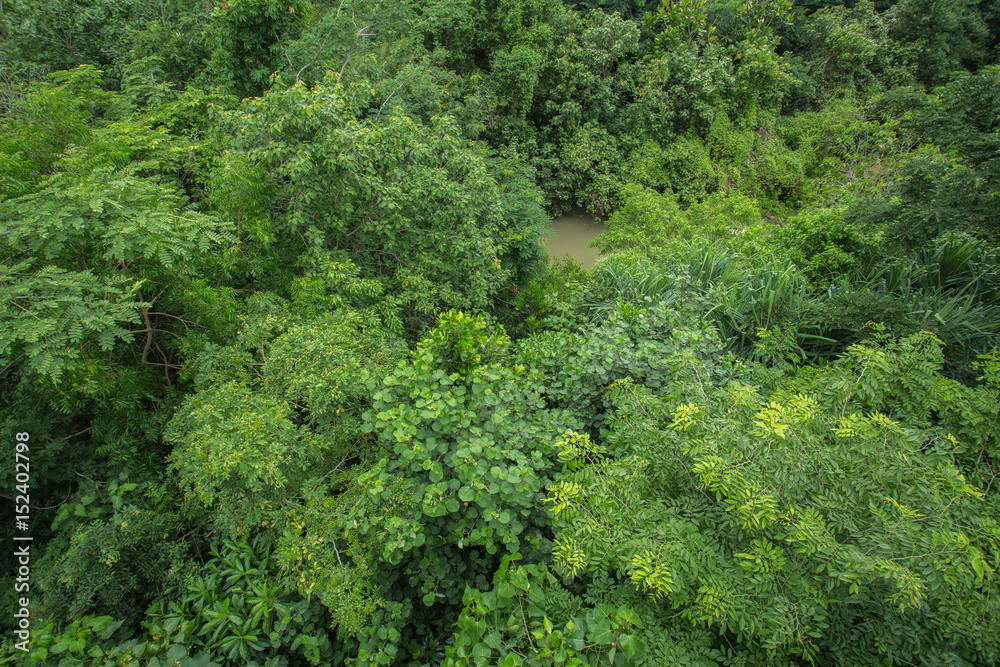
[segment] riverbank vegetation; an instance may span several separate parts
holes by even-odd
[[[0,490],[30,521],[30,589],[15,592],[16,557],[7,549],[0,596],[3,664],[240,666],[795,665],[992,665],[1000,661],[1000,179],[1000,4],[994,0],[591,0],[575,3],[552,0],[165,0],[16,1],[0,4],[0,435],[30,442],[30,489],[5,465]],[[582,206],[607,222],[595,269],[547,259],[541,245],[551,214]],[[30,641],[19,646],[15,613],[30,598]],[[9,521],[5,541],[26,531]]]

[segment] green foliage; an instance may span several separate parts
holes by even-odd
[[[301,84],[284,91],[273,91],[231,118],[235,132],[248,134],[252,163],[259,165],[278,186],[276,206],[284,211],[274,228],[277,243],[288,244],[294,255],[340,250],[350,252],[363,277],[379,280],[404,308],[408,326],[418,329],[440,307],[482,308],[515,277],[511,260],[525,256],[536,235],[538,218],[505,220],[502,199],[533,196],[532,191],[501,196],[497,181],[487,173],[484,151],[460,139],[460,133],[450,118],[435,118],[427,127],[388,108],[379,121],[359,120],[364,91],[359,88],[346,89],[330,77],[308,91]]]
[[[10,214],[11,226],[7,243],[20,252],[28,252],[33,237],[42,241],[35,242],[33,250],[43,259],[68,261],[81,250],[93,259],[135,269],[141,276],[144,263],[172,270],[190,266],[196,255],[231,240],[228,224],[185,208],[183,199],[175,189],[160,183],[154,178],[144,178],[137,175],[138,165],[120,170],[98,164],[91,172],[72,180],[57,174],[39,193],[4,203],[18,211]]]
[[[936,95],[898,93],[885,96],[882,105],[887,112],[903,117],[900,123],[906,134],[931,140],[934,145],[914,154],[904,165],[899,205],[896,212],[900,222],[890,231],[897,244],[909,249],[947,230],[974,231],[988,238],[997,239],[997,227],[994,212],[1000,178],[996,154],[1000,139],[998,119],[993,111],[1000,72],[996,67],[987,67],[977,74],[958,77]]]
[[[28,355],[30,371],[58,381],[69,359],[87,358],[87,344],[93,341],[105,352],[110,352],[117,338],[129,342],[136,332],[121,325],[142,321],[146,326],[141,362],[152,363],[150,352],[155,330],[148,313],[154,302],[143,298],[143,281],[167,278],[168,270],[173,281],[198,267],[194,259],[231,240],[226,223],[185,208],[178,191],[149,177],[138,177],[131,166],[122,170],[100,166],[75,178],[71,171],[54,175],[40,192],[2,203],[10,225],[2,243],[12,257],[37,258],[5,267],[6,320],[12,324],[13,337],[6,340],[4,352],[9,354],[12,346]],[[22,307],[18,301],[29,290],[52,294],[50,299]],[[169,366],[166,352],[158,345],[152,350]]]
[[[842,211],[835,209],[821,209],[813,211],[804,211],[794,216],[775,233],[776,241],[810,281],[820,286],[834,280],[839,276],[853,272],[865,272],[873,265],[882,246],[881,234],[876,231],[846,224],[843,219]]]
[[[177,644],[167,647],[152,647],[149,642],[142,642],[137,639],[121,639],[123,621],[107,616],[84,616],[58,631],[55,624],[49,624],[33,631],[32,650],[24,664],[51,664],[48,660],[58,657],[60,666],[75,667],[106,665],[161,665],[166,664],[183,667],[219,667],[219,663],[213,662],[205,652],[200,652],[194,656],[189,656],[187,647]],[[156,657],[157,649],[161,649],[160,657]]]
[[[751,63],[749,69],[754,69],[753,60],[772,58],[774,54],[772,48],[776,40],[776,28],[788,24],[792,18],[792,0],[741,1],[735,2],[710,2],[706,0],[662,0],[655,13],[647,13],[645,20],[646,28],[654,34],[649,50],[658,56],[672,53],[700,53],[710,45],[721,43],[734,47],[735,61],[741,61],[746,53],[747,62],[739,62],[741,66]]]
[[[675,197],[659,194],[654,191],[630,185],[626,187],[623,195],[624,205],[607,220],[608,231],[597,238],[594,243],[603,255],[615,251],[630,251],[644,255],[654,255],[661,254],[665,251],[664,244],[678,237],[683,239],[685,235],[676,228],[683,225],[683,217]],[[686,236],[690,237],[692,230],[686,229]]]
[[[584,1],[574,3],[574,8],[578,10],[583,9],[592,9],[599,8],[608,13],[617,12],[625,19],[637,20],[642,18],[646,12],[651,11],[659,4],[656,0],[582,0]]]
[[[573,330],[585,324],[581,310],[584,288],[588,281],[588,273],[569,257],[565,261],[555,259],[539,277],[533,280],[523,289],[518,292],[516,304],[518,311],[523,314],[526,333],[535,333],[543,329],[562,330]]]
[[[89,137],[92,124],[105,118],[114,119],[120,116],[122,109],[120,99],[99,89],[100,71],[91,66],[83,66],[74,70],[56,73],[48,77],[48,81],[36,84],[11,103],[11,108],[0,123],[3,131],[0,136],[0,192],[7,198],[28,194],[41,184],[52,171],[53,166],[69,146],[85,144]]]
[[[544,27],[539,26],[532,53],[538,62],[533,80],[518,84],[524,92],[519,108],[511,109],[506,101],[511,84],[503,62],[493,63],[494,74],[484,82],[483,117],[485,134],[496,143],[510,143],[527,152],[538,171],[538,181],[551,199],[564,203],[576,202],[600,213],[614,203],[614,180],[623,150],[620,138],[623,129],[634,122],[620,115],[636,75],[634,61],[639,49],[639,29],[634,23],[593,10],[580,17],[557,11]]]
[[[706,142],[716,163],[719,182],[718,188],[728,194],[733,191],[760,198],[765,201],[796,200],[802,185],[804,166],[800,157],[793,154],[780,138],[771,136],[774,126],[765,118],[750,121],[750,126],[740,129],[734,128],[726,114],[718,114],[712,124]],[[750,82],[749,86],[752,90],[757,85]]]
[[[225,214],[227,218],[235,219],[237,244],[241,242],[241,232],[245,229],[250,239],[266,243],[270,240],[271,223],[267,215],[267,206],[270,202],[272,192],[260,171],[250,167],[243,156],[237,156],[230,153],[224,156],[219,162],[208,183],[209,189],[208,198],[214,208]]]
[[[148,495],[149,484],[129,482],[125,472],[109,482],[89,482],[59,507],[51,528],[60,531],[45,556],[36,563],[38,585],[44,593],[44,603],[38,607],[40,615],[60,622],[90,614],[107,614],[126,621],[135,622],[162,587],[186,565],[186,545],[180,538],[180,525],[176,513],[163,513]]]
[[[643,653],[642,643],[635,633],[641,622],[630,608],[600,604],[585,610],[583,602],[560,586],[554,576],[543,566],[532,564],[521,566],[512,563],[520,557],[504,556],[493,578],[493,588],[485,593],[468,587],[463,598],[463,610],[457,624],[454,645],[447,647],[443,667],[500,665],[506,667],[518,665],[633,665]],[[550,608],[563,609],[571,603],[581,612],[558,627],[548,615]]]
[[[535,173],[522,157],[511,151],[501,151],[497,156],[488,159],[487,167],[497,180],[500,191],[501,216],[509,223],[503,233],[508,248],[501,263],[512,270],[512,281],[508,288],[514,294],[543,269],[548,258],[539,241],[550,221],[541,205],[544,201],[541,190],[536,184]],[[502,289],[496,300],[498,309],[510,302],[503,298],[506,289]]]
[[[275,574],[270,550],[261,539],[250,542],[224,541],[210,548],[211,558],[183,582],[164,591],[170,598],[162,598],[148,610],[143,633],[135,637],[111,616],[85,616],[59,629],[52,623],[33,631],[32,650],[26,664],[52,664],[46,660],[59,656],[60,664],[73,666],[94,665],[126,665],[204,667],[235,665],[278,667],[290,663],[329,664],[336,653],[325,631],[325,611],[317,602],[302,598],[265,576]]]
[[[768,0],[762,1],[744,0],[737,5],[735,13],[740,24],[740,40],[736,40],[764,46],[773,46],[777,40],[780,27],[790,24],[793,17],[793,0]]]
[[[995,622],[997,519],[979,490],[964,480],[955,463],[978,436],[947,436],[956,425],[929,430],[923,409],[956,391],[970,398],[971,391],[939,378],[940,358],[929,336],[915,336],[888,348],[857,346],[839,363],[786,381],[765,395],[739,375],[724,388],[693,384],[683,395],[661,397],[633,384],[618,384],[612,394],[619,410],[606,443],[612,457],[594,458],[584,450],[566,452],[567,467],[549,494],[558,528],[555,550],[567,572],[575,561],[586,571],[607,571],[664,603],[659,614],[642,618],[677,637],[704,624],[737,638],[740,652],[754,663],[804,659],[863,664],[874,649],[912,660],[932,649],[975,662],[993,661],[999,648],[977,629]],[[974,423],[985,424],[993,407],[983,404],[966,412]]]
[[[252,393],[249,388],[230,382],[215,386],[188,399],[182,409],[173,419],[165,435],[168,441],[175,443],[173,457],[184,489],[206,507],[222,504],[221,514],[232,514],[245,503],[244,490],[250,489],[251,518],[258,512],[260,501],[283,496],[290,477],[299,477],[314,461],[312,449],[296,429],[291,408],[286,402]],[[248,528],[240,526],[223,526],[231,533],[240,534]]]
[[[699,53],[695,51],[671,51],[650,60],[644,69],[638,84],[639,100],[627,111],[636,130],[644,130],[662,144],[674,136],[682,136],[691,131],[697,136],[704,137],[717,113],[728,112],[734,87],[733,54],[721,46],[712,44]]]
[[[24,368],[28,372],[52,383],[60,383],[67,371],[79,371],[89,374],[100,364],[100,352],[108,353],[118,341],[131,342],[133,334],[125,325],[139,321],[138,309],[151,305],[134,299],[138,285],[125,286],[126,279],[101,279],[89,272],[69,272],[49,266],[34,272],[29,272],[30,264],[24,263],[11,267],[0,264],[0,300],[4,305],[0,321],[3,333],[0,337],[0,357],[9,363],[25,358]]]
[[[100,67],[120,65],[128,57],[134,34],[143,28],[146,23],[167,10],[167,2],[159,7],[135,0],[98,0],[86,3],[70,2],[65,0],[10,1],[0,12],[0,33],[3,37],[3,50],[9,58],[41,65],[50,71],[70,69],[79,65],[90,65]]]
[[[303,598],[275,581],[272,552],[264,540],[256,539],[250,542],[226,540],[210,549],[211,557],[174,600],[164,598],[150,608],[145,625],[153,642],[163,645],[185,646],[190,653],[199,648],[223,665],[276,665],[304,659],[310,664],[328,664],[335,653],[326,633],[325,609],[314,599]]]
[[[410,357],[380,381],[371,380],[374,393],[364,429],[375,434],[363,447],[361,463],[339,475],[344,491],[308,493],[309,501],[280,519],[289,525],[280,547],[282,563],[303,593],[318,593],[344,637],[356,638],[356,664],[389,664],[403,646],[417,656],[436,652],[433,640],[451,621],[467,584],[486,588],[499,550],[536,552],[542,545],[541,494],[553,470],[552,443],[577,423],[564,411],[548,409],[535,389],[538,377],[508,360],[503,332],[485,320],[449,312]]]
[[[282,43],[298,36],[301,23],[310,6],[305,0],[233,0],[219,9],[213,27],[217,30],[221,48],[224,54],[220,57],[229,66],[236,94],[241,97],[260,95],[267,87],[267,83],[272,73],[281,67],[279,59]]]
[[[932,331],[945,343],[949,361],[960,362],[960,368],[967,369],[973,354],[987,352],[1000,329],[1000,315],[997,311],[995,253],[969,237],[957,234],[945,234],[921,252],[915,253],[910,261],[900,261],[858,276],[852,284],[846,279],[830,290],[831,297],[856,302],[846,310],[861,307],[866,299],[876,299],[887,311],[881,316],[877,308],[868,312],[867,320],[892,323],[894,332],[901,334],[914,333],[921,330]]]
[[[682,269],[666,270],[658,265],[645,262],[629,263],[613,255],[593,270],[585,295],[588,299],[587,306],[590,318],[595,321],[605,321],[620,311],[627,312],[629,306],[638,307],[655,302],[670,305],[691,296],[693,291],[688,288],[688,276]]]
[[[751,33],[753,37],[735,45],[737,65],[735,69],[736,102],[747,109],[750,116],[758,108],[766,110],[775,110],[780,108],[783,101],[793,85],[794,78],[788,70],[788,63],[774,52],[767,42],[769,38],[757,36],[756,30]]]
[[[654,189],[665,188],[677,194],[678,200],[682,205],[696,202],[707,193],[718,188],[718,180],[708,147],[699,138],[683,135],[664,149],[649,141],[630,156],[630,165],[629,176],[632,181]],[[629,194],[622,192],[622,198],[625,206]]]
[[[829,201],[856,201],[858,206],[871,206],[873,199],[886,199],[894,197],[898,191],[898,182],[903,179],[909,161],[918,157],[927,148],[917,148],[912,140],[899,130],[898,124],[891,120],[880,122],[872,120],[859,119],[851,121],[846,127],[831,129],[828,149],[821,168],[825,174],[815,186],[818,194]]]
[[[912,44],[916,55],[915,72],[917,79],[930,87],[945,83],[950,73],[963,67],[975,67],[985,63],[984,43],[988,33],[976,3],[969,0],[957,0],[946,4],[930,0],[904,0],[891,8],[888,14],[892,25],[891,34],[898,41]]]
[[[161,90],[172,91],[178,86],[190,87],[198,79],[212,79],[222,74],[206,72],[210,65],[213,47],[212,22],[212,5],[205,3],[178,0],[172,5],[166,2],[161,3],[159,20],[148,23],[132,35],[132,51],[129,57],[129,64],[123,68],[123,91],[128,92],[148,82],[158,81],[163,83]],[[148,96],[145,101],[156,104],[156,97]]]
[[[552,37],[551,26],[560,22],[568,13],[561,3],[550,0],[480,0],[472,5],[475,24],[471,35],[475,49],[481,54],[491,54],[503,48],[517,43],[534,45],[543,44]]]
[[[2,212],[5,224],[0,236],[2,311],[0,331],[6,396],[18,396],[3,411],[4,428],[18,432],[29,426],[38,443],[49,442],[33,458],[38,473],[32,477],[33,507],[55,509],[72,497],[83,523],[59,521],[38,531],[38,588],[44,592],[38,609],[61,622],[75,615],[109,612],[132,625],[186,553],[176,509],[163,501],[161,432],[177,401],[173,380],[178,367],[171,338],[191,323],[182,311],[169,312],[172,298],[196,272],[211,277],[216,261],[210,254],[231,242],[227,223],[196,210],[187,196],[162,173],[177,166],[170,137],[126,116],[123,96],[99,90],[100,73],[91,66],[50,75],[50,84],[37,86],[18,99],[4,122]],[[83,479],[106,480],[125,476],[150,485],[123,503],[119,493],[98,502],[99,493],[81,488]],[[12,487],[13,469],[2,481]]]
[[[849,100],[837,100],[818,111],[798,112],[789,117],[783,118],[776,128],[783,140],[798,156],[804,166],[805,176],[809,178],[811,188],[817,188],[831,166],[837,171],[849,171],[839,166],[840,159],[844,158],[851,148],[863,146],[870,133],[863,133],[860,142],[851,130],[863,117],[863,110]],[[837,187],[823,193],[825,199],[836,197],[839,188],[847,186],[855,173],[848,172],[847,177],[836,181]]]
[[[538,549],[539,526],[536,522],[540,491],[552,469],[552,442],[575,423],[564,411],[548,410],[535,388],[540,379],[522,366],[506,362],[503,334],[482,321],[457,314],[443,314],[436,329],[417,347],[412,360],[384,379],[373,400],[370,424],[391,456],[362,478],[368,494],[387,502],[392,497],[390,487],[398,478],[417,505],[379,525],[362,515],[354,530],[380,540],[382,558],[395,566],[405,557],[411,562],[443,548],[456,553],[472,560],[451,574],[457,563],[442,562],[441,571],[411,571],[415,586],[418,582],[428,605],[438,596],[456,600],[462,594],[454,575],[473,564],[478,572],[501,547],[516,554],[524,541]],[[442,346],[440,340],[459,344]]]
[[[608,230],[596,239],[594,245],[605,255],[613,253],[630,258],[662,259],[685,248],[693,241],[700,238],[721,248],[746,246],[763,233],[763,221],[754,200],[737,194],[727,196],[722,193],[713,194],[703,202],[681,211],[677,196],[670,193],[660,194],[649,189],[630,184],[623,191],[623,205],[607,221]]]
[[[422,0],[416,3],[170,0],[142,7],[131,0],[11,2],[0,5],[0,433],[31,433],[33,665],[608,665],[991,664],[998,661],[997,340],[1000,330],[996,211],[998,70],[988,64],[996,37],[997,2],[718,0]],[[544,208],[584,207],[609,222],[596,269],[543,261]],[[2,496],[23,492],[9,467],[0,476]],[[5,640],[2,663],[22,659]]]
[[[759,330],[780,327],[788,328],[803,356],[821,356],[832,352],[830,346],[834,341],[822,335],[822,326],[808,319],[804,307],[808,297],[804,278],[793,263],[787,260],[772,260],[755,268],[731,275],[708,286],[710,301],[717,305],[710,311],[711,318],[723,339],[732,350],[744,354],[749,354]]]
[[[919,246],[923,241],[950,230],[977,229],[995,237],[994,221],[991,207],[996,195],[974,169],[953,162],[944,155],[927,152],[908,162],[904,169],[905,181],[902,190],[902,200],[896,210],[900,219],[887,233],[894,244],[906,250]]]
[[[842,6],[821,8],[810,16],[810,20],[805,26],[814,50],[811,60],[823,78],[831,80],[834,84],[852,81],[859,73],[865,70],[875,57],[877,45],[869,27],[857,20]],[[862,4],[862,8],[871,8],[871,2]]]
[[[890,37],[890,31],[897,25],[891,13],[880,13],[870,0],[863,0],[848,6],[830,6],[821,8],[810,15],[803,28],[810,79],[822,87],[826,96],[859,94],[864,97],[880,90],[913,83],[913,60],[919,52],[919,45],[899,43]]]
[[[439,316],[438,325],[420,343],[414,352],[415,356],[442,370],[448,375],[456,373],[462,375],[469,373],[475,367],[497,363],[504,359],[509,351],[510,341],[503,332],[498,331],[487,322],[466,314],[452,310]]]
[[[350,310],[298,321],[280,310],[280,302],[269,304],[260,299],[247,314],[238,341],[229,347],[206,343],[190,364],[200,391],[188,396],[164,432],[164,438],[175,445],[171,457],[181,488],[194,499],[202,512],[209,510],[216,530],[227,536],[243,536],[264,523],[275,523],[285,502],[310,490],[322,492],[337,479],[319,483],[353,454],[352,446],[358,434],[360,411],[367,406],[368,393],[364,383],[366,372],[379,372],[397,359],[397,347],[384,337],[379,325]]]
[[[308,409],[307,425],[319,436],[345,439],[354,436],[360,409],[367,405],[369,394],[365,381],[366,373],[377,372],[392,365],[400,354],[399,346],[368,318],[353,314],[339,315],[318,318],[306,325],[292,325],[269,345],[266,370],[262,379],[264,388],[289,398],[297,405]]]
[[[10,158],[41,177],[4,179],[18,184],[6,192],[20,195],[0,202],[0,211],[7,223],[0,245],[5,257],[3,287],[5,308],[3,354],[26,355],[25,371],[56,383],[72,368],[78,388],[82,388],[122,342],[131,343],[138,333],[145,334],[140,362],[152,365],[155,354],[166,371],[171,367],[169,353],[154,337],[166,312],[150,312],[157,298],[147,299],[142,290],[146,281],[162,283],[154,294],[161,295],[181,278],[204,266],[205,254],[232,241],[227,223],[193,210],[183,193],[150,173],[168,161],[169,138],[140,124],[113,120],[121,98],[96,89],[98,71],[84,67],[52,77],[59,85],[38,90],[23,99],[23,116],[7,120],[15,138],[38,120],[48,127],[22,146],[6,145]],[[48,295],[46,299],[24,301],[29,292]],[[144,330],[130,326],[142,322]]]
[[[595,434],[613,411],[605,389],[614,381],[626,377],[657,390],[668,392],[678,383],[686,382],[692,375],[701,372],[707,381],[722,370],[713,363],[709,371],[700,371],[695,359],[709,359],[721,352],[722,345],[714,329],[706,322],[692,322],[700,304],[692,298],[687,305],[681,298],[675,305],[666,300],[650,303],[640,296],[637,303],[620,301],[605,320],[584,333],[544,332],[519,342],[517,356],[519,363],[544,374],[539,386],[549,405],[569,409],[584,421],[586,432]]]
[[[657,32],[653,46],[661,52],[696,50],[714,41],[716,27],[708,23],[708,0],[683,0],[676,2],[669,0],[661,0],[655,12],[646,13],[645,21],[647,29]]]

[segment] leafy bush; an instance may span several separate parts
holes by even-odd
[[[108,615],[134,625],[147,606],[187,563],[187,544],[181,537],[181,524],[176,512],[162,512],[148,483],[130,482],[123,471],[117,479],[108,482],[87,484],[60,506],[52,525],[55,535],[51,547],[36,565],[38,586],[44,593],[45,603],[37,607],[41,616],[60,624],[88,615]]]
[[[631,609],[602,604],[587,609],[581,600],[564,589],[546,568],[537,564],[515,565],[516,557],[504,556],[493,578],[493,588],[485,593],[468,587],[463,598],[463,611],[458,620],[452,646],[447,647],[442,667],[540,665],[562,664],[569,666],[596,665],[627,666],[637,664],[643,655],[643,646],[635,631],[642,624]],[[549,613],[574,606],[579,613],[557,626],[549,617]]]
[[[299,663],[303,657],[311,664],[328,664],[336,653],[327,635],[326,611],[316,599],[303,598],[278,581],[272,551],[263,539],[257,538],[249,542],[226,540],[213,546],[208,553],[212,556],[182,591],[172,591],[149,609],[146,624],[153,643],[187,646],[187,650],[201,649],[221,664],[271,667]]]
[[[607,387],[617,379],[628,377],[655,390],[666,392],[695,373],[702,372],[707,382],[722,371],[713,361],[708,371],[700,371],[694,360],[708,360],[722,353],[722,344],[710,323],[697,321],[699,302],[671,304],[665,300],[649,303],[643,298],[639,303],[620,301],[602,322],[594,325],[586,333],[544,332],[518,342],[517,361],[541,375],[535,383],[548,405],[571,410],[586,425],[584,432],[596,436],[612,412],[612,405],[606,393]]]
[[[985,436],[997,398],[941,378],[939,345],[924,333],[890,345],[855,345],[839,362],[782,381],[773,392],[761,393],[751,378],[738,373],[725,387],[697,380],[704,373],[687,375],[686,390],[666,395],[627,381],[613,386],[612,397],[617,410],[601,457],[579,447],[567,455],[567,467],[550,489],[548,498],[557,522],[555,562],[567,575],[606,571],[620,590],[634,587],[656,603],[638,610],[647,624],[708,656],[721,643],[697,631],[705,625],[736,639],[738,654],[753,664],[790,664],[803,659],[861,664],[888,650],[911,661],[927,655],[986,664],[996,659],[1000,648],[986,628],[996,623],[998,527],[992,503],[964,478],[958,465],[986,436],[995,449],[995,435]],[[929,421],[936,406],[963,395],[965,418],[952,411],[934,428]]]
[[[276,186],[274,205],[283,212],[274,229],[277,244],[306,266],[332,250],[350,259],[360,268],[360,277],[380,281],[386,293],[398,299],[409,332],[420,335],[439,308],[485,308],[496,295],[520,277],[514,263],[540,259],[536,244],[542,218],[538,215],[504,219],[516,202],[536,210],[535,191],[520,189],[501,196],[500,184],[489,172],[486,151],[463,140],[453,118],[436,116],[426,127],[398,111],[388,111],[380,118],[362,119],[366,94],[359,86],[345,88],[331,75],[308,90],[301,83],[283,91],[274,91],[229,118],[234,133],[249,138],[235,142],[235,149],[250,151],[252,164],[261,167]]]
[[[821,287],[845,274],[868,271],[878,258],[882,245],[882,236],[877,230],[845,224],[841,210],[829,208],[803,211],[792,217],[774,233],[776,243],[814,286]]]
[[[516,311],[524,317],[523,327],[507,327],[515,338],[520,331],[528,334],[547,329],[572,331],[583,325],[585,321],[582,311],[582,304],[584,289],[589,279],[589,274],[578,264],[568,258],[564,260],[553,259],[548,268],[517,293]]]

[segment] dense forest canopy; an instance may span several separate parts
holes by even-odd
[[[202,666],[572,666],[997,665],[1000,648],[1000,0],[413,0],[7,0],[0,4],[0,425],[10,456],[0,475],[0,501],[19,517],[3,525],[2,664]],[[579,206],[607,221],[595,269],[544,255],[550,216]]]

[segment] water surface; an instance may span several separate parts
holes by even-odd
[[[602,232],[607,229],[604,224],[596,221],[594,216],[582,209],[578,209],[554,219],[550,227],[555,232],[555,237],[545,239],[545,249],[550,257],[562,259],[567,254],[586,269],[592,268],[599,254],[598,249],[587,247]]]

